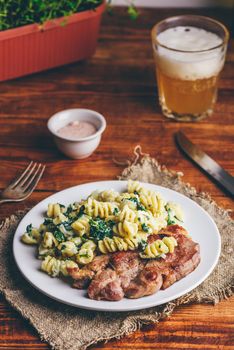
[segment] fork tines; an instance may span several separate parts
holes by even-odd
[[[10,189],[20,189],[24,192],[32,191],[36,186],[42,176],[46,166],[39,163],[31,161],[27,167],[19,177],[13,182],[8,186],[12,188]]]

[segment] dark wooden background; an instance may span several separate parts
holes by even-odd
[[[37,189],[28,200],[19,204],[5,204],[0,207],[1,220],[20,209],[32,206],[49,195],[70,186],[92,181],[114,179],[124,169],[113,162],[113,156],[125,159],[130,157],[135,146],[140,144],[144,152],[149,153],[168,168],[184,172],[184,181],[189,182],[199,190],[209,192],[212,198],[220,205],[228,209],[232,207],[232,201],[176,148],[173,136],[176,131],[183,129],[189,138],[220,163],[223,167],[234,175],[233,147],[234,135],[234,40],[230,42],[227,60],[220,83],[219,98],[213,117],[197,123],[182,124],[170,121],[162,116],[158,104],[150,37],[150,30],[155,22],[168,16],[184,13],[196,13],[218,18],[230,27],[233,13],[229,10],[212,9],[208,10],[174,10],[154,9],[142,10],[140,18],[134,23],[127,18],[124,9],[117,9],[114,16],[104,16],[98,48],[94,57],[86,62],[78,63],[31,76],[0,84],[0,189],[4,188],[8,182],[24,168],[30,159],[43,162],[47,165],[45,174]],[[148,327],[118,341],[113,341],[92,347],[92,349],[174,349],[234,349],[234,299],[230,298],[215,306],[209,305],[189,305],[178,308],[169,319]],[[87,107],[103,113],[107,120],[107,128],[99,148],[90,158],[81,161],[69,160],[58,152],[46,128],[46,120],[57,111],[74,107]],[[40,341],[36,331],[0,297],[0,349],[48,349],[48,345]]]

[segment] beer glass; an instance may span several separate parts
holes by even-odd
[[[229,35],[228,31],[224,25],[217,21],[207,17],[191,15],[184,15],[166,19],[155,25],[152,30],[152,43],[156,67],[156,71],[159,99],[163,114],[167,117],[180,121],[196,121],[206,117],[212,114],[217,95],[217,85],[220,73],[224,64],[227,45]]]

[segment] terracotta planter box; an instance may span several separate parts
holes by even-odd
[[[96,48],[100,25],[101,17],[105,7],[104,2],[94,10],[89,10],[74,14],[68,17],[51,20],[45,23],[42,28],[37,24],[28,25],[0,32],[0,81],[6,80],[37,72],[69,63],[85,59],[93,55]]]

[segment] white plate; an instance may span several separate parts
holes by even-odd
[[[145,187],[160,192],[165,199],[179,203],[183,208],[185,215],[185,226],[194,241],[200,243],[201,255],[201,261],[198,267],[189,275],[174,284],[166,290],[161,290],[156,294],[138,299],[129,299],[125,298],[117,302],[91,300],[86,295],[86,291],[74,289],[67,283],[58,278],[52,278],[40,271],[40,260],[36,259],[36,252],[35,247],[25,245],[20,242],[20,238],[28,224],[33,223],[37,228],[43,220],[43,215],[47,208],[47,204],[53,202],[58,202],[67,205],[70,203],[86,198],[93,190],[103,190],[112,188],[117,191],[125,191],[127,186],[127,181],[104,181],[100,182],[89,183],[73,187],[67,189],[52,195],[39,203],[27,213],[20,223],[15,234],[13,244],[13,251],[16,263],[24,276],[31,284],[43,293],[56,300],[77,307],[88,309],[106,311],[126,311],[143,309],[162,304],[175,299],[187,293],[196,287],[207,278],[214,268],[219,258],[221,247],[221,241],[219,232],[213,220],[203,208],[185,196],[169,189],[151,184],[145,184]]]

